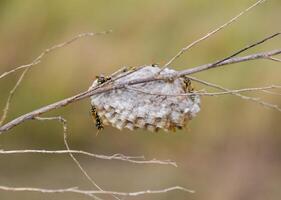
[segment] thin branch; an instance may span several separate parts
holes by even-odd
[[[262,90],[263,92],[269,94],[274,95],[281,96],[281,93],[279,93],[271,91],[266,90]]]
[[[0,127],[0,134],[4,133],[14,127],[27,120],[33,119],[38,116],[49,111],[63,107],[91,96],[99,93],[106,92],[111,90],[123,88],[128,85],[132,85],[159,80],[165,80],[167,77],[158,77],[150,76],[152,77],[138,79],[130,81],[125,82],[122,84],[116,86],[100,87],[94,87],[89,90],[87,90],[76,95],[59,101],[49,105],[45,106],[26,114],[22,115],[15,119]],[[179,71],[168,78],[176,78],[184,75],[188,75],[196,73],[207,70],[211,68],[233,64],[253,60],[262,59],[266,59],[269,57],[281,54],[281,49],[280,49],[254,54],[242,57],[235,57],[215,65],[212,63],[199,66],[185,70]]]
[[[255,7],[266,1],[267,0],[260,0],[258,1],[243,11],[233,18],[228,21],[224,24],[212,31],[208,33],[202,37],[195,41],[183,48],[171,59],[163,66],[162,70],[170,65],[184,53],[189,49],[198,44],[202,41],[207,39],[208,38],[221,30],[234,22],[243,15]]]
[[[38,65],[45,56],[50,53],[57,49],[64,47],[72,43],[81,38],[86,37],[94,36],[98,35],[102,35],[107,34],[111,32],[111,30],[107,31],[106,31],[94,33],[82,33],[78,35],[77,35],[69,40],[58,44],[46,49],[37,57],[30,63],[25,65],[22,65],[0,75],[0,79],[5,77],[8,75],[20,70],[24,69],[18,80],[13,88],[10,92],[3,110],[3,113],[0,120],[0,126],[2,125],[7,117],[10,105],[12,99],[14,94],[21,83],[26,74],[29,70],[32,67]]]
[[[71,152],[69,145],[67,141],[67,123],[66,119],[65,119],[60,116],[56,117],[47,117],[45,118],[37,117],[34,119],[43,121],[48,120],[56,120],[60,122],[62,124],[63,128],[63,137],[65,146],[68,151],[68,153],[71,158],[78,167],[82,173],[90,182],[94,187],[101,191],[103,191],[103,189],[90,177],[86,171],[82,166],[80,163],[74,156]],[[100,198],[94,195],[91,196],[91,197],[97,200],[101,200]],[[120,200],[119,198],[114,196],[116,199]]]
[[[133,192],[126,193],[126,192],[105,191],[85,190],[80,190],[75,187],[63,189],[45,189],[41,188],[15,187],[0,186],[0,190],[6,191],[19,192],[30,192],[49,193],[73,193],[85,195],[89,196],[89,194],[106,194],[124,196],[138,196],[148,194],[161,194],[177,190],[186,192],[191,193],[195,193],[195,191],[180,186],[176,186],[158,190],[148,190]]]
[[[152,92],[139,89],[134,87],[128,86],[126,86],[127,89],[142,93],[150,95],[163,96],[190,96],[194,95],[205,96],[214,96],[230,94],[237,93],[252,92],[259,91],[271,93],[269,92],[272,92],[267,90],[274,89],[281,89],[281,85],[269,85],[271,86],[259,87],[251,88],[235,89],[227,91],[221,92],[206,92],[196,91],[188,93],[174,94],[168,94]],[[199,82],[197,78],[196,81],[194,77],[191,78],[195,80],[195,81]],[[278,93],[274,93],[272,94],[281,95]],[[211,86],[210,84],[207,86]],[[202,81],[201,79],[200,81]]]
[[[267,91],[270,89],[280,89],[281,87],[281,86],[277,86],[273,85],[272,86],[268,86],[255,88],[249,88],[237,89],[221,92],[211,92],[195,93],[195,94],[203,96],[217,96],[221,95],[232,94],[236,93],[237,94],[246,92],[250,92],[261,91],[267,93],[267,92],[271,94],[274,94],[270,92],[272,91]],[[281,95],[281,94],[277,93],[273,93],[276,95]]]
[[[56,117],[37,117],[33,118],[36,120],[45,121],[54,121],[52,120],[58,121],[62,124],[63,128],[64,143],[67,149],[68,150],[60,151],[55,151],[35,150],[27,150],[19,151],[21,150],[7,151],[1,151],[0,149],[0,154],[22,153],[53,153],[51,154],[57,153],[55,154],[67,153],[69,154],[71,158],[75,163],[86,178],[102,193],[99,194],[108,194],[119,200],[121,199],[117,196],[119,194],[113,194],[116,192],[107,192],[105,191],[93,180],[82,166],[78,160],[74,157],[73,152],[78,153],[84,154],[85,155],[94,157],[99,158],[104,158],[110,160],[119,158],[120,160],[124,160],[124,156],[120,155],[121,154],[116,154],[113,156],[108,156],[92,154],[87,152],[81,151],[75,151],[71,150],[67,141],[67,123],[66,119],[65,119],[60,116]],[[139,160],[131,160],[131,158],[125,157],[126,161],[136,163],[140,163],[145,162],[143,163],[148,163],[149,162]],[[85,195],[87,195],[97,200],[98,200],[102,199],[98,197],[93,193],[89,193]],[[153,163],[162,164],[165,162],[156,160],[155,159],[151,161],[150,160],[149,163]],[[138,159],[143,157],[135,157],[138,158]]]
[[[33,62],[29,64],[23,65],[16,67],[13,69],[9,71],[5,72],[0,75],[0,79],[1,79],[7,76],[8,75],[13,73],[19,70],[20,70],[30,67],[34,66],[40,63],[40,60],[35,61],[37,62],[33,61]]]
[[[263,43],[280,35],[281,33],[277,32],[279,33],[276,33],[265,38],[259,41],[247,46],[227,57],[221,60],[220,60],[213,64],[214,66],[219,64],[220,63],[221,63],[242,53],[243,52],[247,51],[247,50],[252,48]]]
[[[281,62],[281,59],[276,58],[272,57],[268,57],[267,59],[278,62]]]
[[[35,58],[31,63],[24,65],[23,65],[16,67],[9,71],[5,72],[0,75],[0,80],[8,75],[23,69],[27,68],[32,67],[40,63],[43,58],[44,57],[48,54],[57,49],[60,48],[64,47],[74,42],[79,39],[86,37],[90,37],[94,36],[107,34],[113,32],[110,30],[106,31],[93,33],[94,32],[82,33],[81,33],[66,41],[55,45],[51,47],[46,49]]]
[[[231,94],[239,97],[245,100],[251,101],[259,104],[267,108],[270,108],[278,111],[281,112],[281,108],[277,105],[266,102],[262,100],[260,100],[260,98],[246,96],[235,92],[232,92],[232,90],[226,88],[219,85],[215,84],[205,81],[201,80],[197,78],[188,76],[188,78],[199,83],[206,85],[210,87],[215,88],[220,90],[225,91],[225,94]]]
[[[275,85],[257,88],[248,88],[232,90],[224,88],[224,87],[208,82],[192,77],[187,76],[192,80],[201,83],[210,87],[211,87],[225,91],[223,92],[210,92],[212,93],[204,92],[197,92],[178,94],[170,94],[152,93],[148,91],[141,90],[133,87],[126,86],[127,89],[150,95],[167,96],[191,96],[197,94],[195,95],[206,96],[215,96],[231,94],[231,95],[235,95],[245,100],[247,100],[252,101],[268,108],[274,109],[280,112],[281,112],[281,108],[277,105],[273,104],[263,101],[258,98],[242,95],[239,93],[246,92],[261,91],[270,93],[271,92],[266,90],[271,89],[280,89],[281,87],[281,86],[277,86]],[[281,94],[277,93],[277,95],[281,95]]]
[[[179,74],[180,76],[193,74],[196,73],[218,67],[227,65],[239,63],[252,60],[263,59],[267,59],[272,56],[281,54],[281,49],[278,49],[270,51],[254,54],[242,57],[237,57],[229,59],[219,63],[216,62],[202,65],[192,68],[183,70],[179,72]]]
[[[144,156],[126,156],[122,154],[114,154],[109,156],[105,155],[95,154],[89,152],[78,150],[34,150],[30,149],[24,150],[6,150],[0,149],[0,154],[49,154],[57,154],[55,155],[62,154],[67,154],[71,153],[74,154],[83,155],[99,159],[108,160],[116,160],[123,161],[136,164],[152,164],[171,165],[177,168],[177,164],[173,161],[167,160],[158,160],[154,159],[150,160],[145,160]]]
[[[6,102],[5,106],[3,110],[3,113],[0,120],[0,125],[1,127],[7,117],[11,101],[14,95],[14,94],[22,81],[25,75],[28,71],[27,68],[20,76],[15,85],[12,89],[11,91],[10,89],[9,95]]]

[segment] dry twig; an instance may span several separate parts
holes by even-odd
[[[281,59],[276,58],[272,57],[268,57],[268,59],[273,61],[280,62],[281,62]]]
[[[56,117],[44,117],[46,118],[38,117],[34,118],[34,119],[42,121],[49,120],[56,120],[60,122],[62,124],[63,128],[63,138],[65,146],[68,151],[68,153],[71,158],[78,167],[82,173],[89,181],[92,185],[100,191],[104,191],[90,176],[82,166],[79,161],[75,158],[70,149],[69,145],[67,141],[67,123],[66,119],[65,119],[60,116]],[[89,195],[93,198],[97,200],[101,200],[100,198],[93,194],[87,194]],[[119,198],[114,195],[111,196],[114,196],[117,200],[121,200]]]
[[[281,94],[276,92],[266,90],[262,90],[263,92],[269,94],[279,96],[281,96]]]
[[[50,151],[44,150],[12,150],[8,151],[0,150],[0,154],[15,154],[32,153],[55,154],[65,154],[65,153],[69,154],[72,159],[79,168],[84,175],[98,190],[96,191],[83,191],[76,188],[60,189],[54,190],[34,188],[13,188],[4,186],[0,186],[0,190],[17,191],[29,191],[47,193],[59,193],[70,192],[83,194],[91,197],[97,200],[102,199],[96,196],[98,194],[111,195],[117,199],[121,199],[116,195],[127,196],[136,196],[144,194],[159,193],[164,193],[173,190],[177,189],[186,191],[191,192],[195,192],[181,187],[176,186],[174,187],[156,191],[144,191],[132,193],[123,193],[112,191],[104,191],[88,174],[79,162],[74,156],[73,154],[81,154],[96,158],[108,160],[118,160],[125,161],[133,163],[142,164],[170,164],[176,167],[176,163],[169,161],[162,161],[154,159],[153,160],[145,161],[143,156],[134,157],[126,156],[119,154],[115,154],[111,156],[100,155],[94,154],[88,152],[75,150],[71,150],[67,141],[67,121],[60,116],[57,117],[35,117],[34,120],[46,121],[55,120],[60,122],[63,127],[64,143],[67,149],[67,150]]]
[[[29,68],[26,68],[26,69],[20,76],[15,85],[12,89],[11,91],[10,89],[9,95],[6,102],[5,106],[3,110],[3,113],[0,120],[0,126],[2,126],[2,125],[7,117],[7,116],[9,109],[11,101],[15,93],[15,92],[19,86],[28,70],[27,69]]]
[[[249,11],[253,8],[265,2],[267,0],[260,0],[258,1],[243,11],[236,16],[231,19],[224,24],[210,32],[205,35],[197,40],[194,41],[185,47],[183,48],[172,58],[163,66],[162,70],[170,65],[183,54],[188,50],[198,44],[202,41],[207,39],[208,38],[221,30],[234,22],[243,15]]]
[[[113,87],[107,86],[109,87],[95,87],[80,93],[74,96],[70,97],[49,105],[43,107],[21,116],[15,119],[0,127],[0,134],[4,133],[14,127],[27,120],[33,119],[38,116],[49,111],[60,108],[72,103],[79,101],[95,94],[96,94],[116,89],[124,88],[128,85],[133,85],[141,83],[149,82],[157,80],[164,80],[168,77],[155,77],[153,76],[148,78],[144,78],[126,82],[121,85],[118,85]],[[247,56],[241,57],[237,57],[226,60],[217,64],[211,63],[184,70],[178,72],[167,78],[176,78],[184,75],[188,75],[196,73],[207,70],[211,68],[233,64],[252,60],[263,59],[267,59],[270,57],[281,54],[281,49],[277,49],[271,51],[253,54]]]
[[[135,192],[131,192],[127,193],[125,192],[105,191],[85,190],[80,190],[76,187],[74,187],[63,189],[49,189],[37,188],[33,188],[23,187],[25,188],[18,187],[14,187],[0,186],[0,190],[18,192],[30,192],[49,193],[73,193],[85,195],[90,196],[88,195],[97,194],[101,194],[125,196],[138,196],[146,194],[161,194],[176,190],[178,190],[190,193],[195,193],[195,191],[179,186],[176,186],[163,189],[159,190],[147,190]]]
[[[269,85],[271,86],[258,87],[252,88],[234,89],[233,90],[227,89],[230,91],[218,92],[214,92],[196,91],[188,93],[176,94],[171,94],[157,93],[153,93],[149,91],[142,90],[134,87],[126,86],[127,89],[139,92],[150,95],[165,96],[191,96],[197,94],[195,95],[204,96],[216,96],[230,94],[239,93],[252,92],[261,91],[266,93],[270,93],[272,94],[272,92],[267,90],[274,89],[280,89],[281,87],[281,85]],[[193,80],[202,83],[202,80],[192,77],[189,77]],[[211,83],[208,82],[208,86],[212,87]],[[281,95],[280,93],[273,93],[273,94],[277,95]],[[204,83],[206,83],[207,84],[206,80]]]
[[[72,43],[81,38],[92,36],[101,35],[103,35],[111,32],[111,30],[107,31],[106,31],[94,33],[82,33],[78,35],[77,35],[69,40],[58,44],[46,49],[37,57],[30,63],[25,65],[22,65],[4,73],[0,75],[0,79],[5,77],[8,75],[20,70],[24,69],[24,70],[20,76],[12,90],[10,92],[6,102],[5,106],[3,110],[3,113],[0,120],[0,126],[2,125],[7,117],[8,112],[9,110],[10,104],[14,94],[25,76],[31,67],[38,65],[46,55],[52,52],[57,49],[64,47]]]
[[[131,193],[118,192],[112,191],[105,191],[90,177],[86,171],[79,162],[74,156],[73,153],[80,154],[102,159],[111,160],[115,159],[116,160],[128,161],[129,162],[141,164],[150,164],[154,163],[161,164],[171,164],[175,166],[175,163],[168,161],[159,161],[155,159],[150,161],[134,160],[132,159],[139,159],[144,157],[131,157],[125,156],[121,154],[116,154],[112,156],[107,156],[94,154],[82,151],[71,150],[67,141],[67,122],[63,117],[57,116],[59,117],[48,117],[44,118],[40,117],[35,117],[34,119],[42,121],[49,120],[56,120],[60,122],[63,127],[64,143],[67,149],[68,150],[57,151],[35,150],[14,150],[8,151],[0,150],[0,154],[36,153],[59,154],[68,153],[72,159],[79,168],[84,175],[98,190],[96,191],[87,191],[79,190],[76,188],[59,189],[55,190],[35,188],[13,188],[4,186],[0,186],[0,190],[13,191],[27,191],[31,192],[54,193],[64,193],[68,192],[77,193],[83,194],[94,198],[95,199],[99,200],[102,199],[96,196],[98,194],[110,195],[119,200],[120,198],[116,195],[123,196],[136,196],[146,194],[152,194],[165,193],[174,190],[181,190],[192,193],[195,192],[182,187],[177,186],[169,188],[163,190],[151,191],[150,190]]]
[[[0,75],[0,79],[4,78],[5,77],[10,74],[17,72],[17,71],[32,67],[40,63],[45,56],[50,53],[57,49],[64,47],[78,40],[79,39],[86,37],[92,37],[94,36],[107,34],[112,32],[110,29],[109,31],[97,32],[96,33],[92,32],[85,33],[81,33],[66,41],[52,46],[52,47],[45,49],[41,54],[40,52],[39,56],[34,59],[31,63],[24,65],[23,65],[16,67],[9,71],[5,72]]]
[[[234,64],[247,61],[261,59],[267,59],[272,56],[281,54],[281,49],[278,49],[270,51],[254,54],[242,57],[237,57],[226,60],[222,62],[215,61],[217,62],[202,65],[192,68],[180,71],[179,74],[179,76],[188,75],[211,69],[212,68],[214,68],[227,65]],[[216,63],[218,64],[215,64]]]
[[[260,98],[246,96],[239,93],[226,88],[219,85],[215,84],[205,81],[199,79],[194,77],[188,76],[190,79],[197,82],[208,86],[214,88],[224,91],[225,94],[231,94],[239,97],[245,100],[251,101],[259,104],[267,108],[270,108],[278,111],[281,112],[281,108],[277,105],[266,102],[262,100],[260,100]],[[280,86],[277,87],[280,88]],[[218,92],[217,94],[219,94]]]
[[[137,164],[154,164],[167,165],[171,165],[175,167],[177,167],[177,166],[176,162],[168,160],[156,160],[158,159],[145,160],[145,156],[127,156],[119,153],[108,156],[109,155],[104,155],[91,153],[86,151],[76,150],[70,149],[72,150],[37,150],[33,149],[17,150],[6,150],[0,149],[0,154],[50,154],[58,155],[62,154],[66,154],[73,153],[71,154],[83,155],[94,158],[106,160],[115,160],[127,162]]]

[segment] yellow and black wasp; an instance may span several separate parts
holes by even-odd
[[[108,81],[109,80],[111,80],[111,77],[103,76],[105,75],[99,75],[101,76],[96,76],[98,84],[99,85],[104,83]]]
[[[98,113],[97,109],[93,104],[91,107],[91,114],[95,122],[95,125],[98,130],[99,131],[103,129],[104,128],[102,120]],[[98,85],[100,85],[112,79],[110,78],[112,77],[106,77],[102,75],[98,76],[96,76]]]
[[[195,95],[191,93],[194,93],[194,87],[192,85],[190,78],[189,78],[186,76],[182,77],[184,78],[184,82],[187,94],[188,93],[192,95],[189,96],[192,101],[196,100],[195,99]]]
[[[98,130],[102,130],[104,128],[103,123],[99,115],[95,106],[92,106],[91,108],[91,112],[92,116],[95,121],[95,125]]]

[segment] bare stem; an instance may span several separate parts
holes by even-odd
[[[35,66],[39,64],[45,56],[54,51],[58,49],[66,46],[78,40],[78,39],[91,36],[102,35],[106,34],[111,32],[111,29],[110,31],[106,31],[94,33],[82,33],[77,35],[69,40],[55,45],[51,47],[46,49],[37,57],[30,63],[25,65],[22,65],[0,75],[0,79],[5,77],[8,75],[20,70],[24,69],[24,70],[20,76],[12,90],[10,92],[3,110],[3,113],[0,120],[0,126],[3,124],[7,117],[10,105],[13,97],[17,89],[20,85],[25,76],[30,69],[30,68]]]
[[[281,59],[276,58],[272,57],[268,57],[268,59],[276,62],[281,62]]]
[[[226,88],[216,84],[201,80],[197,78],[188,76],[191,80],[195,81],[208,86],[214,88],[224,91],[225,94],[231,94],[240,97],[242,99],[254,102],[259,104],[267,108],[270,108],[275,110],[281,112],[281,108],[277,105],[269,103],[264,101],[259,98],[246,96],[239,93]],[[279,86],[278,87],[279,89]]]
[[[188,75],[211,69],[212,68],[214,68],[227,65],[239,63],[252,60],[263,59],[267,59],[272,56],[281,54],[281,49],[276,49],[276,50],[265,52],[254,54],[242,57],[237,57],[226,60],[222,62],[215,61],[217,62],[202,65],[192,68],[180,71],[179,75],[181,76],[184,75]]]
[[[0,75],[0,79],[4,78],[5,77],[10,74],[17,72],[17,71],[25,69],[36,65],[40,63],[43,58],[44,57],[48,54],[52,52],[57,49],[64,47],[74,42],[79,39],[86,37],[92,37],[92,36],[108,34],[108,33],[112,32],[110,29],[109,31],[97,32],[95,33],[91,32],[85,33],[81,33],[66,41],[55,45],[51,47],[46,49],[35,58],[31,63],[23,65],[21,65],[12,69],[12,70],[5,72]]]
[[[19,192],[30,192],[49,193],[73,193],[85,195],[89,196],[89,194],[106,194],[124,196],[138,196],[148,194],[161,194],[173,191],[178,190],[190,193],[195,193],[195,191],[180,186],[176,186],[158,190],[147,190],[135,192],[130,192],[128,193],[124,192],[106,191],[84,190],[80,190],[76,187],[69,188],[63,189],[51,189],[35,188],[31,188],[23,187],[25,188],[18,187],[14,187],[0,186],[0,190],[6,191]]]
[[[37,150],[33,149],[17,150],[6,150],[0,149],[0,154],[50,154],[58,155],[71,153],[73,154],[82,155],[94,158],[106,160],[115,160],[127,162],[137,164],[152,164],[171,165],[177,168],[177,166],[176,162],[169,160],[159,160],[153,159],[149,160],[145,160],[144,156],[127,156],[119,153],[111,155],[103,155],[91,153],[86,151],[76,150],[49,150]]]
[[[38,116],[49,111],[63,107],[75,102],[79,101],[95,94],[96,94],[116,89],[124,88],[128,85],[132,85],[159,80],[163,80],[167,77],[157,77],[151,76],[153,77],[139,79],[128,81],[120,85],[114,86],[108,86],[100,88],[98,87],[94,87],[89,90],[87,90],[76,95],[62,100],[52,104],[43,107],[21,116],[15,119],[0,127],[0,134],[7,131],[23,122],[27,120],[33,119]],[[276,50],[249,55],[242,57],[237,57],[226,60],[217,64],[213,63],[203,65],[188,69],[180,71],[174,74],[171,78],[176,78],[180,76],[193,74],[196,73],[207,70],[211,68],[215,68],[220,66],[224,66],[237,63],[253,60],[262,59],[268,59],[268,58],[276,55],[281,54],[281,48]]]
[[[56,117],[45,117],[47,118],[37,117],[34,119],[42,121],[51,120],[56,120],[60,122],[62,124],[63,128],[63,133],[64,143],[70,157],[78,167],[79,169],[82,173],[89,181],[92,185],[100,191],[104,191],[103,190],[90,176],[82,166],[79,161],[75,158],[70,149],[69,145],[67,141],[67,120],[63,118],[60,116]],[[97,200],[102,200],[102,199],[93,194],[89,194],[91,197]],[[117,200],[121,200],[117,197],[116,197],[113,195]]]
[[[234,22],[243,15],[255,7],[266,1],[264,0],[260,0],[258,1],[243,11],[236,16],[231,19],[219,27],[208,33],[202,37],[197,40],[196,40],[180,50],[177,54],[164,65],[162,69],[163,69],[169,66],[170,65],[183,54],[188,50],[190,49],[201,42],[202,41],[207,39],[208,38],[221,30]]]
[[[261,91],[267,93],[268,93],[272,92],[267,90],[274,89],[281,89],[281,85],[271,85],[269,86],[260,87],[250,88],[236,89],[232,90],[228,89],[228,91],[220,92],[214,92],[196,91],[188,93],[174,94],[157,93],[144,90],[140,89],[134,87],[126,86],[127,89],[142,93],[150,95],[163,96],[191,96],[197,94],[195,95],[204,96],[216,96],[229,94],[238,93],[252,92]],[[199,82],[199,79],[195,79],[194,77],[191,77],[189,78],[193,80]],[[273,93],[276,95],[281,95],[281,94],[277,93]],[[212,87],[210,82],[210,84],[208,86]],[[200,80],[200,83],[202,83],[202,80]],[[206,81],[205,83],[207,83]]]

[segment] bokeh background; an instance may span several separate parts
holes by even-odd
[[[51,1],[37,0],[0,0],[0,74],[18,65],[30,63],[43,49],[66,40],[79,33],[100,31],[112,29],[113,33],[108,35],[82,39],[45,57],[42,63],[30,71],[16,93],[12,102],[8,120],[25,113],[75,94],[88,88],[96,75],[109,74],[123,66],[135,66],[152,63],[164,64],[185,45],[225,22],[254,2],[253,0],[224,1],[185,0],[129,0],[117,1],[87,0]],[[172,192],[161,195],[149,195],[127,199],[206,199],[210,200],[265,199],[281,199],[281,113],[232,96],[202,97],[202,109],[198,116],[192,121],[187,129],[174,133],[138,131],[131,132],[126,130],[121,131],[108,127],[96,137],[96,130],[89,114],[90,105],[87,99],[49,113],[43,116],[63,115],[68,121],[71,148],[103,154],[122,153],[128,155],[145,155],[146,158],[171,159],[178,163],[178,167],[151,165],[137,165],[114,161],[106,161],[77,156],[80,162],[101,187],[107,190],[113,190],[126,192],[150,189],[158,189],[178,185],[196,190],[196,194]],[[280,30],[281,0],[269,0],[244,16],[237,22],[188,52],[173,64],[174,69],[183,69],[210,62],[224,57],[246,45]],[[86,189],[93,189],[77,167],[67,155],[0,155],[0,185],[20,187],[62,188],[76,186]],[[197,74],[196,77],[231,88],[263,86],[281,82],[280,63],[264,60],[259,60],[207,71]],[[51,150],[64,149],[61,124],[54,122],[29,121],[0,136],[0,149],[46,149]],[[81,199],[80,195],[66,194],[13,193],[0,191],[0,199],[66,199],[70,200]],[[9,93],[19,76],[19,72],[0,80],[0,107],[3,108]],[[280,37],[247,52],[248,53],[270,50],[280,48]],[[280,96],[260,94],[264,99],[280,106]],[[199,90],[203,86],[195,85]],[[107,196],[103,199],[112,199]]]

